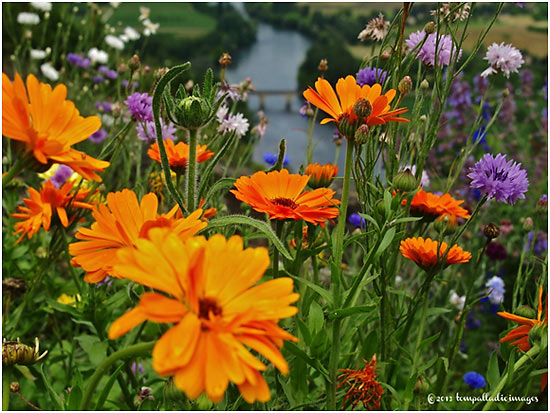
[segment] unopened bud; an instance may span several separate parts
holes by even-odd
[[[486,237],[490,240],[498,237],[500,233],[500,227],[493,223],[490,223],[484,227],[483,232]]]
[[[355,142],[356,142],[361,145],[366,143],[369,137],[370,128],[366,125],[368,124],[362,124],[356,131],[354,136]]]
[[[523,225],[523,229],[528,231],[532,230],[534,225],[533,221],[531,217],[528,217],[524,219]]]
[[[319,72],[324,73],[328,70],[328,63],[327,59],[321,59],[321,60],[318,67]]]
[[[509,96],[510,94],[510,92],[508,88],[506,88],[502,93],[502,97],[505,98]]]
[[[417,184],[416,179],[409,168],[407,168],[402,172],[398,173],[393,180],[393,188],[398,191],[403,192],[409,192],[414,190],[417,188]]]
[[[305,112],[306,116],[309,117],[313,117],[314,113],[313,109],[310,107],[308,107]]]
[[[152,68],[148,65],[147,64],[144,68],[144,72],[146,73],[150,73],[151,69]]]
[[[387,50],[383,52],[380,56],[381,59],[384,60],[389,60],[391,57],[391,52]]]
[[[536,211],[538,212],[542,212],[546,213],[548,208],[548,202],[547,195],[542,195],[536,205]]]
[[[341,135],[348,139],[353,139],[357,128],[357,122],[350,122],[349,117],[348,115],[344,114],[339,120],[337,124],[337,128]]]
[[[163,77],[169,70],[169,68],[165,67],[161,68],[158,68],[154,73],[154,78],[157,80]]]
[[[401,94],[405,94],[409,92],[412,88],[412,80],[410,76],[406,76],[399,82],[398,87],[398,89]]]
[[[372,106],[369,100],[364,98],[360,98],[362,99],[357,100],[353,107],[354,112],[358,117],[361,120],[367,117],[371,114],[372,110]]]
[[[427,25],[424,26],[424,30],[427,35],[431,34],[435,32],[435,23],[432,21],[429,22],[425,24]]]
[[[419,376],[416,382],[414,389],[414,393],[418,394],[419,393],[424,393],[428,391],[429,389],[429,384],[424,380],[422,376]]]
[[[427,116],[425,115],[421,115],[419,118],[419,119],[421,122],[425,122],[427,120]]]
[[[429,82],[425,79],[421,82],[420,87],[423,90],[427,90],[429,87]]]
[[[140,67],[140,60],[137,54],[135,54],[129,59],[128,63],[128,67],[132,72],[137,71]]]
[[[20,391],[20,386],[18,382],[12,382],[10,385],[10,391],[14,393],[16,393]]]
[[[128,67],[125,63],[121,63],[117,68],[117,71],[120,73],[125,73],[127,71]]]
[[[218,61],[221,67],[225,69],[225,68],[231,64],[232,60],[231,56],[229,53],[225,52],[223,52]]]

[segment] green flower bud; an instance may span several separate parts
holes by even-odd
[[[204,411],[209,410],[213,407],[213,403],[203,392],[195,401],[196,405],[198,409],[199,410]]]
[[[353,139],[355,134],[355,132],[357,129],[357,122],[351,123],[348,116],[344,115],[340,119],[337,124],[337,128],[341,135],[342,134],[345,138],[349,139]]]
[[[429,87],[429,82],[425,79],[421,82],[420,86],[421,90],[425,90],[424,91],[428,89]]]
[[[128,63],[128,67],[132,72],[137,71],[140,67],[140,60],[136,53],[129,59]]]
[[[521,305],[516,309],[515,314],[524,317],[532,319],[536,319],[537,315],[534,309],[527,305]]]
[[[401,94],[405,94],[409,92],[412,88],[412,80],[410,76],[406,76],[399,82],[398,87],[398,89]]]
[[[190,96],[181,100],[178,105],[177,118],[180,125],[188,129],[197,129],[204,125],[207,122],[210,111],[205,101],[196,96]]]
[[[8,341],[4,340],[2,344],[2,361],[4,365],[9,366],[16,364],[23,365],[30,365],[35,363],[45,357],[48,352],[47,350],[41,355],[39,355],[39,343],[38,338],[35,338],[35,347],[33,348],[21,343],[18,338],[17,341]]]
[[[499,226],[498,226],[493,223],[489,223],[491,224],[486,225],[483,230],[484,235],[490,240],[498,237],[500,233],[500,229]]]
[[[369,128],[366,124],[362,124],[356,131],[354,137],[356,142],[361,145],[366,143],[369,137],[369,133],[370,129]]]
[[[531,217],[528,217],[524,219],[523,225],[523,229],[527,231],[528,231],[532,230],[534,225],[533,221]]]
[[[393,187],[396,191],[403,192],[409,192],[414,190],[418,187],[415,176],[412,173],[408,167],[405,171],[399,173],[394,177],[393,182]]]
[[[424,30],[427,35],[431,34],[435,32],[435,23],[432,21],[429,22],[425,24],[427,25],[424,26]]]

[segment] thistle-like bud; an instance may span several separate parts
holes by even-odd
[[[380,56],[381,59],[384,60],[389,60],[391,57],[391,52],[387,50],[385,50]]]
[[[534,309],[527,305],[521,305],[516,309],[515,314],[523,317],[532,319],[536,319],[536,313]]]
[[[137,54],[135,54],[129,59],[128,64],[128,68],[133,72],[137,71],[140,67],[140,60]]]
[[[16,393],[20,391],[20,384],[17,382],[12,382],[10,385],[10,391],[14,393]]]
[[[393,180],[393,187],[396,191],[403,192],[409,192],[414,190],[418,187],[416,180],[415,176],[414,176],[409,168],[407,168],[402,172],[398,173]]]
[[[120,73],[124,73],[126,72],[128,68],[127,64],[123,63],[122,63],[118,65],[117,70]]]
[[[167,67],[163,67],[155,70],[154,75],[154,79],[157,80],[163,77],[169,70],[169,68]]]
[[[410,76],[406,76],[402,78],[398,85],[398,89],[401,94],[405,94],[409,92],[412,88],[412,80]]]
[[[502,97],[505,98],[509,96],[510,94],[510,92],[508,88],[506,88],[502,93]]]
[[[327,59],[321,59],[321,60],[319,64],[318,69],[321,74],[324,74],[328,69],[328,63]]]
[[[537,202],[536,207],[536,211],[546,213],[548,209],[548,202],[547,195],[542,195],[540,199]]]
[[[39,355],[39,343],[38,338],[35,338],[35,347],[33,348],[21,343],[18,338],[17,341],[8,341],[4,340],[2,344],[2,361],[4,365],[9,366],[16,364],[25,365],[30,365],[35,363],[45,357],[48,352],[47,350],[41,355]]]
[[[224,69],[231,64],[232,60],[231,56],[229,53],[225,52],[223,52],[218,61],[218,62],[223,69],[224,67]]]
[[[350,122],[349,117],[350,116],[344,115],[343,114],[337,124],[337,128],[341,135],[342,134],[345,138],[349,139],[353,139],[357,128],[357,122]]]
[[[370,130],[367,124],[362,124],[356,131],[354,137],[356,142],[361,145],[366,143],[369,137],[369,132]]]
[[[532,230],[534,225],[533,221],[531,217],[528,217],[524,219],[523,224],[523,229],[527,231],[528,231]]]
[[[420,86],[421,90],[425,90],[424,91],[428,89],[429,87],[429,82],[425,79],[421,82]]]
[[[484,227],[483,232],[483,233],[489,240],[494,239],[498,237],[500,233],[500,227],[493,223],[490,223]]]
[[[188,129],[197,129],[204,125],[210,113],[207,103],[199,97],[195,96],[189,96],[180,101],[176,115],[180,125]]]
[[[427,25],[424,26],[424,30],[427,35],[431,34],[435,32],[435,23],[432,21],[429,22],[425,24]]]
[[[353,108],[354,112],[358,117],[361,120],[367,117],[371,114],[372,110],[372,105],[368,99],[362,98],[358,100],[354,104]]]

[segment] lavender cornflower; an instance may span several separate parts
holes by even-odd
[[[124,102],[128,107],[128,109],[133,116],[133,118],[137,121],[145,122],[149,121],[153,121],[152,102],[152,97],[145,93],[138,93],[136,92],[129,96]]]
[[[129,89],[130,91],[137,90],[139,87],[139,82],[135,81],[134,81],[132,85],[130,85]],[[129,83],[127,79],[124,79],[121,84],[122,88],[126,89],[128,87]]]
[[[387,72],[383,70],[378,68],[373,68],[367,67],[360,70],[357,74],[357,83],[361,86],[367,85],[371,86],[376,83],[383,84],[387,76]]]
[[[105,79],[104,77],[100,75],[97,75],[92,78],[93,83],[100,84],[98,83],[102,83],[106,80]]]
[[[531,71],[527,69],[528,70],[522,70],[520,74],[522,94],[524,98],[529,98],[532,96],[533,82],[533,75]]]
[[[136,127],[137,134],[138,138],[144,141],[152,143],[156,140],[156,127],[154,121],[148,121],[143,123],[139,123]],[[170,122],[166,125],[161,118],[160,122],[161,126],[161,131],[163,139],[168,139],[175,140],[176,138],[175,134],[177,130],[173,123]]]
[[[503,42],[498,45],[496,42],[488,47],[487,53],[485,59],[490,63],[490,67],[480,74],[482,77],[486,77],[492,74],[495,74],[501,71],[505,74],[506,78],[509,78],[511,72],[517,72],[524,62],[521,52],[510,44],[506,45]]]
[[[99,101],[95,103],[95,107],[98,111],[106,113],[110,113],[112,110],[112,106],[110,102],[106,101]]]
[[[90,67],[91,63],[91,59],[87,58],[84,58],[78,54],[72,53],[68,53],[66,57],[66,58],[69,63],[73,64],[78,67],[82,68],[86,68]]]
[[[136,364],[136,362],[132,362],[131,366],[131,370],[134,375],[138,374],[142,374],[144,371],[144,369],[142,363],[140,363]]]
[[[263,154],[263,159],[268,165],[273,166],[276,164],[278,158],[278,154],[273,154],[269,152],[267,152]],[[283,167],[287,167],[289,164],[289,159],[287,155],[285,155],[283,161]]]
[[[539,230],[535,239],[535,243],[533,247],[533,254],[537,256],[543,255],[548,249],[548,243],[547,234]],[[531,249],[531,245],[533,241],[534,237],[534,232],[530,231],[528,235],[528,240],[525,251],[529,251]]]
[[[118,73],[114,70],[108,68],[107,66],[103,65],[98,68],[98,72],[104,75],[108,78],[111,79],[115,79],[118,77]]]
[[[526,171],[521,168],[521,163],[517,163],[512,160],[507,161],[505,155],[499,154],[495,157],[490,154],[485,154],[482,159],[475,164],[473,168],[470,168],[470,173],[466,176],[471,179],[470,187],[477,189],[488,195],[489,200],[494,198],[497,202],[505,202],[509,204],[513,204],[519,199],[525,199],[524,193],[527,191],[529,184]]]
[[[349,223],[357,228],[365,228],[366,226],[366,220],[357,213],[352,213],[348,218]]]
[[[309,102],[307,101],[305,101],[303,105],[300,107],[299,112],[301,116],[305,117],[309,116],[313,116],[313,111],[311,106]]]
[[[488,298],[491,304],[497,305],[503,302],[504,300],[505,289],[504,282],[499,276],[494,276],[488,280],[485,285],[487,289]]]
[[[96,143],[100,143],[107,138],[108,134],[103,128],[101,128],[90,136],[88,139],[93,142]]]
[[[477,389],[484,388],[486,384],[486,381],[484,377],[480,374],[476,372],[472,371],[467,373],[463,376],[463,378],[464,382],[469,386],[472,388]]]
[[[70,177],[73,173],[73,170],[69,167],[65,165],[59,165],[56,170],[53,176],[49,179],[56,188],[60,188]]]
[[[419,51],[417,57],[425,64],[432,67],[436,64],[435,59],[437,54],[437,64],[441,66],[449,65],[452,57],[457,60],[461,59],[462,49],[457,50],[450,35],[441,35],[437,36],[437,33],[432,33],[427,36],[426,40]],[[425,30],[413,32],[405,42],[409,49],[409,50],[413,50],[417,45],[421,43],[426,35]]]

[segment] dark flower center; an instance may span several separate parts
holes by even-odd
[[[499,169],[495,167],[492,167],[490,171],[486,171],[486,174],[487,178],[493,177],[493,179],[498,180],[502,182],[506,180],[508,177],[508,172],[503,169]]]
[[[297,204],[292,200],[288,198],[279,197],[277,198],[271,199],[271,202],[274,204],[284,206],[293,209],[297,208],[298,204]]]
[[[211,313],[216,316],[222,314],[222,309],[218,305],[215,299],[211,298],[206,298],[199,300],[199,318],[205,319],[209,319],[210,312]]]

